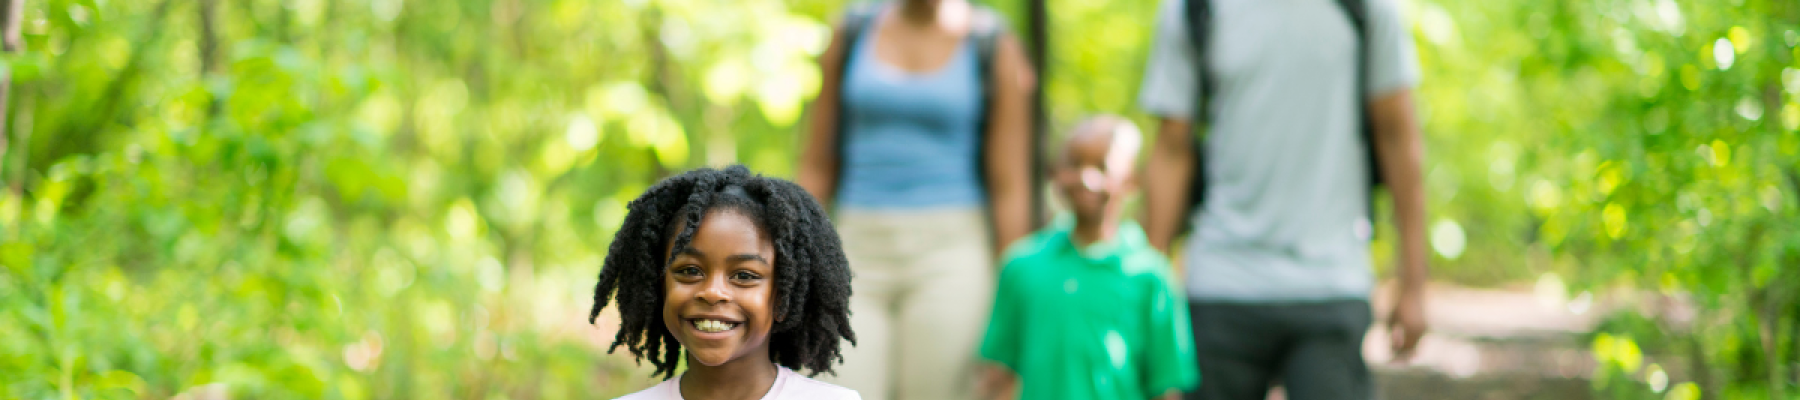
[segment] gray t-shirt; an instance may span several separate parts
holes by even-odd
[[[1196,229],[1186,244],[1184,263],[1190,297],[1203,300],[1252,301],[1366,298],[1374,285],[1370,267],[1366,148],[1359,130],[1364,113],[1356,96],[1378,96],[1418,85],[1419,70],[1411,36],[1396,0],[1367,0],[1370,44],[1367,92],[1357,93],[1357,39],[1354,25],[1336,0],[1213,0],[1208,62],[1215,95],[1208,103],[1211,127],[1206,158],[1208,191],[1203,208],[1193,215]],[[1196,56],[1185,24],[1183,0],[1164,0],[1139,101],[1148,113],[1172,119],[1192,120],[1197,94]]]

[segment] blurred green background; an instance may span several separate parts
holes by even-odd
[[[826,44],[829,22],[846,4],[836,0],[22,0],[21,46],[0,56],[11,86],[5,100],[0,188],[0,399],[132,399],[229,393],[230,398],[388,399],[397,398],[535,399],[608,398],[648,386],[648,374],[622,354],[605,355],[613,328],[585,322],[601,257],[629,199],[669,171],[736,161],[776,176],[793,176],[803,107],[820,86],[812,59]],[[1608,319],[1593,336],[1594,391],[1615,398],[1793,399],[1800,393],[1800,166],[1800,3],[1789,0],[1403,0],[1427,77],[1418,95],[1426,130],[1434,278],[1453,284],[1490,287],[1525,285],[1578,299],[1604,295],[1642,305]],[[1047,0],[1051,30],[1045,101],[1054,128],[1092,112],[1116,112],[1150,123],[1133,105],[1157,2],[1146,0]],[[1671,383],[1646,385],[1646,356],[1685,359],[1691,372]],[[1656,299],[1680,299],[1700,311],[1673,318]],[[990,2],[1024,27],[1023,0]],[[1379,265],[1391,257],[1391,243],[1377,243]]]

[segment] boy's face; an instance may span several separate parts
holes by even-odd
[[[1132,165],[1128,157],[1123,158],[1113,150],[1111,133],[1101,132],[1089,132],[1075,134],[1068,142],[1057,165],[1054,178],[1055,184],[1068,202],[1070,207],[1077,217],[1086,220],[1097,220],[1104,216],[1115,199],[1122,198],[1130,188],[1131,172]]]
[[[688,246],[669,259],[664,275],[665,294],[663,316],[665,325],[684,347],[694,362],[708,366],[716,366],[760,352],[764,355],[758,362],[767,362],[767,346],[773,321],[775,258],[773,244],[751,219],[736,211],[720,210],[707,213]]]

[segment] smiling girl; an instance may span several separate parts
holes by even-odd
[[[793,371],[801,368],[812,374],[831,373],[833,364],[840,362],[840,340],[856,341],[849,324],[850,271],[839,240],[822,208],[801,187],[786,181],[754,175],[742,165],[721,170],[702,168],[663,180],[630,203],[625,221],[616,233],[598,279],[590,324],[612,298],[620,312],[621,326],[608,353],[624,345],[639,361],[648,358],[664,382],[622,399],[672,399],[861,399],[855,391],[817,381]],[[674,375],[685,356],[686,372]]]

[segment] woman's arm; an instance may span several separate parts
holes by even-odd
[[[997,40],[988,89],[994,94],[988,110],[988,131],[985,137],[987,186],[995,238],[995,256],[1002,254],[1008,245],[1029,233],[1031,214],[1030,160],[1033,150],[1030,141],[1033,123],[1029,107],[1032,90],[1036,84],[1036,77],[1018,40],[1010,35],[1003,35]]]
[[[830,44],[818,61],[821,74],[820,91],[809,107],[809,129],[803,140],[797,183],[816,198],[819,203],[827,209],[831,208],[839,173],[838,119],[840,115],[840,87],[842,80],[841,68],[847,55],[847,32],[841,23],[835,26]]]

